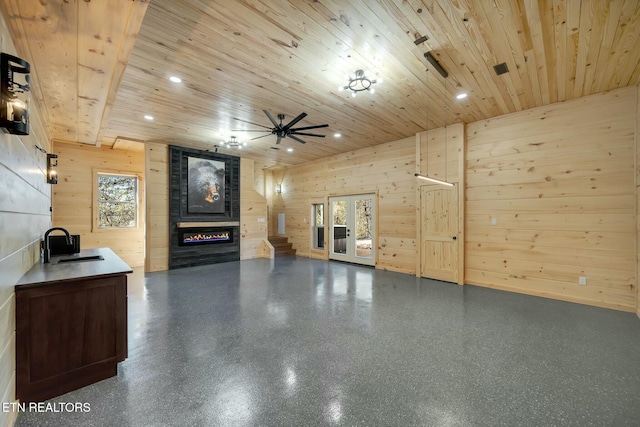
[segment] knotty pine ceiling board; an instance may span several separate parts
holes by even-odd
[[[19,49],[24,47],[37,70],[43,99],[54,138],[86,142],[97,135],[97,144],[113,145],[118,137],[212,150],[233,135],[249,145],[241,151],[226,149],[220,151],[252,158],[260,165],[279,168],[412,136],[419,132],[461,122],[472,122],[639,83],[640,79],[640,3],[636,0],[290,0],[154,0],[148,3],[143,21],[140,14],[112,13],[104,28],[121,28],[132,48],[104,50],[115,69],[110,79],[98,76],[83,77],[78,65],[94,40],[75,40],[71,30],[84,28],[80,16],[97,25],[105,11],[91,2],[71,0],[50,13],[53,2],[6,0],[3,9]],[[271,126],[263,111],[286,114],[285,123],[304,111],[308,114],[298,127],[327,123],[330,128],[313,130],[327,138],[306,137],[304,146],[288,138],[274,151],[275,135],[250,141],[261,134],[245,131],[259,128],[233,118]],[[355,98],[337,90],[358,69],[368,70],[385,81],[375,86],[376,94],[361,93]],[[450,74],[444,80],[423,57],[429,51]],[[497,76],[492,66],[505,62],[510,72]],[[43,41],[59,45],[54,52],[43,48]],[[172,74],[183,78],[181,85],[168,82]],[[455,100],[456,93],[468,92],[467,99]],[[77,81],[90,95],[72,88]],[[51,19],[36,23],[46,10]],[[144,121],[143,115],[153,114],[155,121]],[[413,41],[423,36],[428,39],[417,45]],[[139,32],[134,22],[142,20]]]
[[[109,101],[115,98],[115,93],[119,87],[120,79],[134,43],[147,6],[147,0],[112,0],[106,1],[76,0],[54,1],[32,0],[4,0],[0,6],[13,38],[19,55],[31,63],[36,79],[32,79],[34,101],[41,106],[52,140],[99,145],[99,133],[109,113]]]

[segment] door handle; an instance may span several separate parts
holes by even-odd
[[[452,238],[454,241],[457,240],[457,236],[453,236]]]

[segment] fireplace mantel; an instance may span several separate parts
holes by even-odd
[[[180,222],[176,223],[176,228],[195,228],[216,227],[229,227],[240,226],[239,221],[231,221],[229,222]]]

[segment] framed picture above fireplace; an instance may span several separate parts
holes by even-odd
[[[171,220],[176,222],[193,221],[226,221],[239,220],[240,194],[239,181],[240,175],[239,170],[240,158],[224,154],[175,146],[170,146],[170,214]]]
[[[187,213],[225,213],[225,162],[213,160],[204,159],[197,157],[187,157],[187,166],[188,170],[187,183]]]

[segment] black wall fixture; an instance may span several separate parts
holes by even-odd
[[[54,154],[47,154],[47,183],[52,184],[58,184],[57,166],[58,168],[58,155]]]
[[[424,56],[431,65],[441,74],[443,78],[447,78],[448,77],[448,73],[430,52],[425,52]]]
[[[17,57],[2,52],[0,59],[0,67],[1,71],[0,82],[0,128],[5,128],[10,134],[29,135],[29,99],[30,67],[29,63]]]
[[[419,44],[423,43],[428,40],[428,37],[426,36],[422,36],[413,41],[415,45],[419,45]]]

